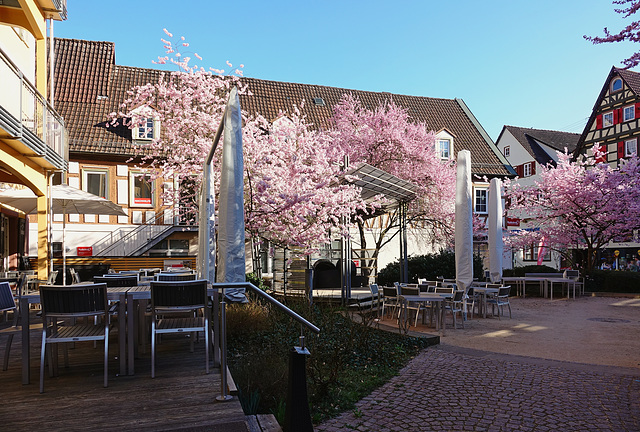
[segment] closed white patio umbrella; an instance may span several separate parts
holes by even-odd
[[[218,227],[218,261],[217,282],[245,282],[245,234],[244,211],[244,178],[242,133],[241,124],[242,120],[238,92],[234,86],[230,94],[228,104],[225,112],[219,202],[218,210],[219,214]],[[243,288],[231,288],[225,290],[225,296],[230,300],[236,302],[247,302]]]
[[[490,277],[492,283],[499,283],[502,279],[503,255],[504,250],[502,226],[502,217],[503,213],[501,195],[501,183],[500,179],[495,178],[491,180],[488,196],[488,239],[489,255]]]
[[[471,174],[471,156],[469,150],[463,150],[458,153],[457,162],[456,194],[455,209],[455,253],[456,275],[456,282],[458,289],[467,291],[473,280],[473,208]]]

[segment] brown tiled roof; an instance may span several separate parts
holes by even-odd
[[[413,121],[425,123],[428,128],[437,132],[446,128],[454,137],[454,148],[456,152],[465,149],[470,150],[472,157],[472,171],[477,174],[498,175],[509,175],[510,172],[498,155],[494,145],[481,127],[463,102],[458,99],[444,99],[393,94],[385,92],[372,92],[308,84],[289,83],[248,78],[243,78],[253,95],[241,97],[241,107],[249,113],[260,113],[271,121],[277,118],[279,111],[292,112],[294,105],[299,107],[304,99],[304,107],[302,112],[310,123],[319,128],[327,128],[332,114],[332,107],[338,103],[344,94],[351,94],[362,102],[365,107],[374,109],[384,102],[392,101],[408,110],[408,114]],[[314,104],[314,98],[321,98],[325,106]]]
[[[114,44],[110,42],[101,42],[70,39],[55,39],[55,96],[56,102],[79,102],[90,103],[96,101],[99,95],[107,95],[110,78],[110,73],[115,64],[115,51]]]
[[[71,153],[96,153],[127,156],[136,155],[131,142],[131,131],[127,128],[106,128],[110,112],[118,112],[121,103],[127,98],[126,92],[135,86],[157,81],[162,71],[114,65],[115,53],[114,43],[89,41],[70,39],[56,39],[55,48],[55,90],[56,110],[63,116],[69,137],[69,149]]]
[[[110,112],[118,111],[119,106],[126,98],[126,91],[135,86],[157,81],[163,71],[114,65],[115,48],[113,43],[63,39],[56,39],[56,108],[62,115],[69,131],[70,153],[90,153],[133,154],[130,131],[120,129],[110,130],[97,125],[104,124]],[[310,123],[319,128],[327,128],[332,114],[332,108],[344,94],[352,93],[367,107],[373,109],[383,102],[392,100],[396,104],[406,108],[411,119],[422,122],[436,132],[446,128],[454,137],[454,148],[456,152],[463,149],[471,150],[472,158],[472,170],[475,174],[488,175],[511,175],[507,161],[502,159],[494,144],[461,99],[443,99],[362,91],[323,86],[262,80],[253,78],[243,78],[253,95],[241,97],[241,108],[250,113],[260,113],[269,120],[276,119],[280,111],[292,112],[294,105],[300,106],[305,100],[303,112]],[[316,105],[313,98],[322,98],[324,105]]]
[[[542,143],[564,153],[566,147],[571,154],[575,149],[581,134],[567,132],[518,127],[505,125],[502,130],[508,130],[514,137],[535,160],[544,165],[554,160],[540,147],[539,143]]]
[[[624,69],[619,69],[614,67],[613,70],[615,70],[632,90],[636,95],[640,95],[640,73]]]

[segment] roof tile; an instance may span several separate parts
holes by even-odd
[[[126,92],[135,86],[157,81],[164,71],[115,65],[115,47],[113,43],[67,39],[56,39],[55,50],[55,85],[56,107],[64,118],[69,132],[70,152],[85,153],[113,153],[131,155],[135,154],[129,135],[105,128],[104,123],[127,97]],[[253,95],[241,95],[241,107],[250,114],[259,113],[269,120],[276,120],[280,111],[292,112],[294,105],[300,108],[304,100],[302,112],[316,128],[328,128],[334,107],[345,94],[351,94],[360,100],[365,107],[374,109],[383,103],[391,101],[407,109],[411,120],[425,123],[429,129],[436,131],[446,128],[454,137],[454,147],[456,151],[467,149],[472,153],[472,172],[482,175],[509,175],[510,171],[499,157],[494,143],[476,127],[477,121],[469,111],[463,108],[464,103],[459,100],[393,94],[385,92],[372,92],[325,86],[272,81],[253,78],[242,78]],[[325,102],[324,106],[313,104],[315,97],[321,97]]]

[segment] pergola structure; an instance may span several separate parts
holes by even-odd
[[[370,201],[379,195],[395,202],[394,206],[387,208],[398,206],[400,219],[400,282],[408,282],[407,224],[407,209],[408,203],[417,197],[417,186],[410,182],[399,178],[382,170],[365,163],[345,172],[344,176],[352,176],[356,179],[344,180],[349,183],[362,188],[362,198],[366,201]],[[343,237],[341,250],[342,260],[342,297],[343,303],[351,297],[351,240]]]

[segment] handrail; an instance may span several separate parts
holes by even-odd
[[[123,249],[123,255],[127,256],[136,251],[146,244],[148,240],[148,235],[153,234],[157,236],[163,233],[170,228],[178,226],[194,226],[197,224],[187,223],[176,223],[174,219],[191,209],[184,207],[180,207],[176,214],[175,209],[171,209],[171,216],[173,222],[160,224],[156,223],[162,218],[166,219],[166,214],[162,212],[157,213],[155,217],[151,220],[139,225],[123,234],[123,235],[115,240],[113,240],[113,232],[109,233],[101,239],[93,244],[98,246],[111,237],[111,243],[100,250],[96,255],[99,256],[106,256],[122,245]],[[144,239],[141,241],[135,241],[140,238]],[[152,232],[154,228],[159,232]],[[166,227],[162,229],[156,227]]]
[[[248,288],[255,292],[262,298],[268,301],[277,307],[286,314],[306,327],[318,335],[320,333],[320,329],[316,326],[265,292],[249,282],[236,282],[234,283],[215,283],[211,284],[213,288],[219,287],[222,288]]]
[[[227,357],[226,334],[226,305],[224,293],[224,288],[240,288],[251,289],[262,298],[268,301],[277,307],[287,315],[297,321],[303,326],[317,334],[320,334],[320,329],[316,326],[272,297],[249,282],[236,282],[232,283],[212,283],[212,288],[219,288],[222,298],[220,303],[221,309],[219,315],[219,325],[218,330],[215,329],[216,325],[214,323],[214,332],[219,331],[220,336],[215,339],[214,346],[214,359],[215,353],[220,352],[221,388],[221,395],[215,398],[219,401],[227,401],[232,398],[227,392]],[[293,347],[301,354],[309,354],[308,350],[304,347],[304,338],[301,327],[300,347]],[[215,301],[214,304],[217,304],[217,297],[214,297]],[[215,308],[214,313],[218,316]]]

